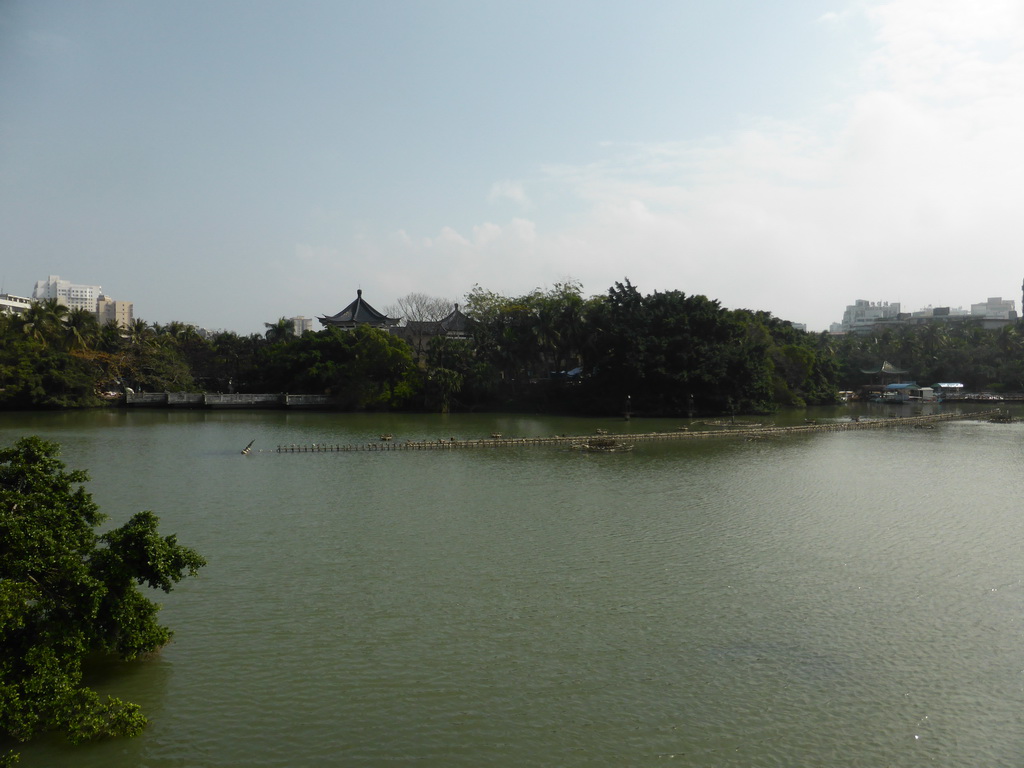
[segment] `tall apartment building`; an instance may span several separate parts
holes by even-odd
[[[313,330],[313,318],[308,318],[304,316],[298,316],[289,318],[292,323],[295,336],[301,337],[304,332]]]
[[[129,326],[134,318],[132,302],[115,300],[103,294],[100,286],[74,284],[67,280],[61,280],[59,276],[51,275],[44,281],[38,281],[35,286],[32,299],[36,301],[55,299],[61,304],[71,309],[84,309],[96,315],[98,322],[102,325],[113,322],[120,327],[125,328]]]
[[[97,312],[97,302],[102,294],[101,286],[74,284],[67,280],[62,280],[56,275],[51,275],[44,281],[37,281],[31,298],[38,300],[56,299],[60,303],[71,309],[81,308],[93,313]]]
[[[96,316],[101,326],[109,323],[113,323],[122,328],[127,328],[133,321],[133,303],[126,301],[117,301],[101,294],[97,301]]]

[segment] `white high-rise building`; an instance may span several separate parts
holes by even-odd
[[[38,300],[55,299],[60,303],[72,309],[81,308],[93,313],[97,312],[97,303],[102,293],[101,286],[74,284],[66,280],[62,280],[56,275],[51,275],[44,281],[37,281],[31,298]]]
[[[289,318],[292,323],[294,335],[300,338],[304,332],[313,330],[313,319],[302,316],[298,316]]]

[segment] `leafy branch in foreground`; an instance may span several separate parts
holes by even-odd
[[[105,518],[82,485],[89,478],[84,471],[66,471],[56,444],[29,436],[0,451],[0,740],[26,741],[42,732],[57,731],[74,744],[104,736],[136,736],[147,723],[138,705],[112,697],[104,699],[82,683],[84,661],[91,654],[104,653],[128,660],[156,651],[170,640],[171,631],[157,622],[158,605],[144,596],[138,587],[144,585],[168,591],[186,575],[195,575],[206,561],[193,550],[178,544],[175,536],[160,537],[157,516],[147,511],[134,515],[127,524],[100,535],[94,530]],[[0,765],[17,757],[0,755]]]

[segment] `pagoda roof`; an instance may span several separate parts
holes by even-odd
[[[460,311],[458,304],[455,304],[453,311],[440,320],[432,321],[408,321],[406,328],[408,332],[425,336],[452,335],[456,336],[468,334],[473,320]]]
[[[870,374],[899,375],[908,373],[910,371],[895,368],[892,364],[887,361],[884,361],[879,369],[861,369],[861,373]]]
[[[455,304],[452,312],[440,321],[440,327],[444,333],[467,333],[470,327],[472,320],[459,310],[458,304]]]
[[[355,300],[341,311],[331,316],[322,316],[317,319],[323,326],[352,327],[362,324],[367,324],[379,327],[385,327],[397,324],[399,318],[391,318],[375,309],[362,299],[362,290],[359,289]]]

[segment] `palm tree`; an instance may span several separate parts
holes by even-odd
[[[141,347],[148,346],[153,340],[154,332],[150,325],[143,319],[137,318],[130,323],[124,330],[124,334],[129,346],[136,347]]]
[[[294,323],[289,319],[282,316],[274,323],[263,323],[268,330],[265,333],[266,340],[271,343],[275,343],[287,341],[295,337],[294,328]]]
[[[23,332],[30,338],[37,341],[44,346],[48,346],[50,342],[59,338],[63,319],[68,313],[68,307],[58,303],[57,299],[47,299],[32,303],[18,318],[18,322]]]
[[[95,314],[83,308],[75,308],[69,312],[64,319],[65,339],[68,349],[75,350],[82,350],[92,348],[95,344],[99,337],[100,327]]]
[[[928,357],[933,360],[948,346],[950,339],[948,324],[943,321],[933,321],[926,324],[922,330],[920,338],[923,350]]]

